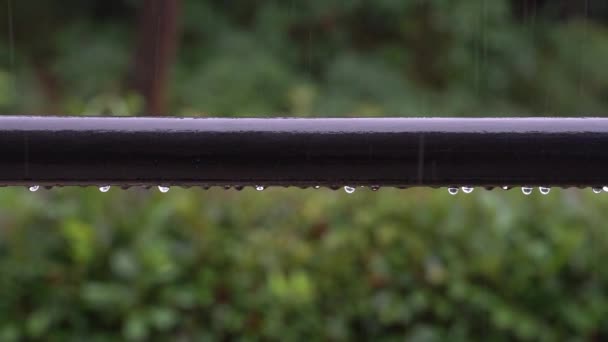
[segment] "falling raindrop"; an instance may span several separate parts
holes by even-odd
[[[33,186],[31,186],[29,187],[29,191],[34,192],[38,191],[40,187],[37,185]]]
[[[458,194],[459,190],[457,187],[449,187],[448,190],[449,194],[454,195]]]
[[[530,195],[532,193],[533,189],[532,187],[522,187],[521,189],[523,194],[526,195]]]
[[[263,186],[258,185],[255,187],[257,191],[262,191],[266,188]]]
[[[344,189],[346,193],[350,194],[354,193],[356,189],[354,187],[348,186],[344,186]]]
[[[160,186],[158,186],[159,191],[162,193],[167,193],[170,189],[170,187]]]
[[[109,191],[111,187],[109,186],[101,186],[100,188],[99,186],[99,191],[102,191],[100,192],[105,193]]]
[[[603,189],[601,188],[596,187],[592,188],[592,190],[595,194],[599,194],[602,193]]]
[[[474,188],[472,187],[462,187],[462,191],[467,194],[469,194],[473,192],[474,190]]]
[[[541,194],[546,195],[550,193],[551,189],[548,187],[539,187],[539,190]]]

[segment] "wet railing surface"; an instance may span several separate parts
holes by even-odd
[[[395,118],[307,119],[273,118],[267,119],[173,118],[85,118],[0,116],[0,184],[27,186],[34,190],[41,186],[94,185],[106,191],[112,186],[159,186],[164,190],[173,185],[210,187],[215,186],[234,187],[253,186],[260,190],[270,186],[323,187],[353,189],[357,187],[449,187],[451,193],[472,191],[473,187],[502,188],[521,186],[524,193],[536,186],[544,193],[552,187],[593,187],[599,191],[608,181],[608,119],[598,118]]]

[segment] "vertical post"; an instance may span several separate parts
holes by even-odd
[[[167,83],[169,79],[171,66],[176,53],[178,37],[178,20],[180,5],[180,0],[144,0],[139,17],[139,27],[133,70],[133,88],[144,97],[145,104],[144,113],[148,115],[159,115],[166,112],[166,103]]]

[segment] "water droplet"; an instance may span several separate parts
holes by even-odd
[[[370,187],[372,191],[378,191],[380,188],[381,187],[377,185],[373,185]]]
[[[521,189],[523,194],[526,195],[530,195],[532,193],[533,189],[532,187],[522,187]]]
[[[551,189],[552,188],[546,187],[539,187],[539,190],[541,194],[546,195],[550,193]]]
[[[596,187],[592,188],[592,190],[595,194],[599,194],[602,193],[603,189],[601,188]]]
[[[350,194],[354,193],[356,189],[354,187],[348,186],[344,186],[344,189],[346,193]]]
[[[454,195],[458,194],[459,190],[457,187],[449,187],[448,190],[449,194]]]
[[[170,187],[160,186],[158,186],[159,191],[162,193],[167,193],[170,189]]]
[[[474,190],[474,188],[472,187],[462,187],[462,191],[467,194],[469,194],[473,192]]]
[[[262,191],[266,188],[263,186],[258,185],[255,187],[257,191]]]
[[[34,192],[38,191],[40,187],[37,185],[33,186],[31,186],[29,187],[29,191]]]
[[[102,191],[100,192],[105,193],[109,191],[111,187],[109,186],[101,186],[100,188],[99,186],[99,191]]]

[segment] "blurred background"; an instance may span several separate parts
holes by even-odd
[[[113,189],[103,194],[95,188],[61,188],[31,193],[21,187],[0,189],[0,341],[35,340],[291,340],[341,340],[364,339],[423,341],[454,340],[569,340],[598,341],[608,339],[608,250],[607,220],[608,194],[596,195],[590,190],[554,190],[548,195],[523,196],[519,190],[477,191],[450,197],[445,189],[359,190],[352,194],[324,189],[210,190],[172,188],[170,192]],[[604,116],[608,107],[608,3],[604,0],[307,0],[256,0],[0,0],[0,114],[233,116]]]

